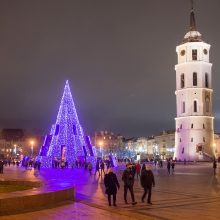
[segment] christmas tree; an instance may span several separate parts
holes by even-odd
[[[46,136],[44,144],[41,149],[40,153],[42,165],[42,167],[51,167],[54,160],[64,161],[68,163],[67,164],[72,166],[76,160],[85,160],[94,161],[94,155],[91,143],[89,137],[85,137],[82,128],[80,124],[72,97],[69,85],[68,80],[67,80],[65,85],[64,92],[62,97],[60,106],[56,121],[56,122],[52,127],[50,134]]]

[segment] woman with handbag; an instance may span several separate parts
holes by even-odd
[[[111,205],[111,195],[113,195],[113,205],[116,206],[117,206],[116,203],[116,199],[117,189],[121,188],[120,187],[117,177],[115,173],[113,173],[113,169],[109,167],[107,175],[106,173],[104,179],[104,182],[106,189],[105,193],[108,195],[108,202],[110,207]]]

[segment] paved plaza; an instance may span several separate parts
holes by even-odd
[[[123,199],[123,184],[121,180],[124,165],[119,166],[115,171],[120,182],[121,187],[117,195],[117,207],[108,207],[107,198],[104,192],[103,176],[94,175],[90,176],[88,172],[83,169],[67,169],[63,170],[59,169],[42,169],[39,176],[35,176],[33,170],[25,170],[22,168],[10,167],[6,167],[4,173],[0,177],[1,180],[8,179],[17,179],[40,180],[48,183],[52,182],[69,183],[76,185],[76,201],[73,203],[63,204],[56,207],[48,207],[43,210],[36,210],[31,212],[14,215],[0,217],[1,220],[18,220],[29,219],[33,220],[38,219],[44,220],[48,219],[63,219],[96,220],[103,219],[107,220],[144,219],[159,219],[163,220],[174,219],[192,219],[209,220],[220,219],[220,169],[217,167],[217,176],[213,175],[212,163],[196,163],[198,164],[176,165],[174,175],[167,175],[166,165],[162,168],[156,168],[152,165],[154,175],[155,175],[156,186],[153,190],[152,195],[152,201],[153,205],[149,205],[141,202],[141,197],[143,192],[139,180],[135,180],[135,184],[134,188],[137,205],[133,206],[131,204],[125,205]],[[128,201],[132,202],[129,193]]]

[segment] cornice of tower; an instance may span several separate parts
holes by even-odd
[[[187,62],[180,63],[175,65],[175,69],[174,67],[175,71],[176,71],[178,67],[187,65],[191,64],[195,64],[195,61],[185,61]],[[213,66],[213,64],[209,62],[204,61],[200,61],[200,60],[196,62],[198,65],[201,64],[205,64],[211,67]]]
[[[188,88],[179,89],[175,91],[175,95],[176,94],[179,92],[181,92],[189,90],[205,90],[210,92],[213,93],[213,89],[201,87],[186,87]]]
[[[199,117],[203,118],[207,118],[214,119],[214,116],[210,116],[200,115],[187,115],[189,116],[184,116],[176,117],[175,120],[179,120],[185,118],[199,118]]]

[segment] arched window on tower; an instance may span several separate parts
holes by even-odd
[[[183,100],[182,105],[182,113],[185,113],[185,102]]]
[[[193,104],[194,112],[197,112],[197,101],[195,99]]]
[[[181,75],[181,79],[180,82],[181,80],[180,85],[181,83],[181,88],[184,88],[185,84],[185,80],[183,72]]]
[[[193,72],[193,86],[197,86],[197,73],[195,72]]]
[[[197,51],[198,50],[194,49],[192,51],[192,60],[197,60]]]
[[[205,104],[206,102],[206,112],[210,112],[210,101],[209,97],[206,97]]]
[[[209,86],[208,73],[205,73],[205,87],[208,88]]]

